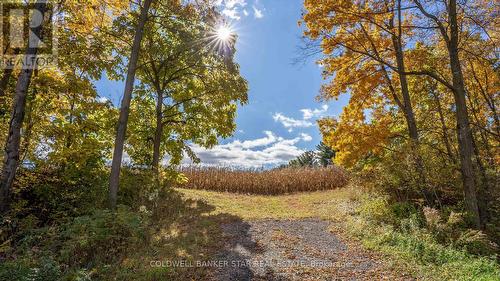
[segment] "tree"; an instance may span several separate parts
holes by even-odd
[[[23,139],[22,155],[21,160],[26,159],[38,168],[44,167],[57,171],[66,176],[71,177],[78,173],[83,177],[84,171],[99,168],[105,164],[105,159],[109,157],[112,144],[112,136],[110,132],[113,127],[112,116],[117,112],[111,108],[110,103],[99,101],[96,91],[89,80],[69,70],[65,72],[58,68],[58,71],[44,70],[33,81],[33,89],[35,93],[31,95],[24,128],[25,132]]]
[[[446,18],[443,19],[428,11],[422,2],[418,0],[414,0],[414,2],[420,12],[424,17],[428,18],[432,25],[436,27],[439,35],[445,44],[448,53],[451,78],[452,82],[442,81],[452,91],[455,101],[456,110],[457,130],[462,178],[465,195],[466,208],[473,219],[474,224],[476,228],[481,228],[482,224],[478,205],[476,185],[472,159],[473,159],[473,140],[469,117],[469,111],[467,107],[465,83],[460,55],[460,42],[463,32],[459,27],[466,23],[463,19],[467,12],[467,8],[472,8],[465,5],[460,8],[464,12],[463,16],[458,14],[458,5],[456,0],[450,0],[443,4],[436,3],[437,10],[435,14],[444,14]],[[439,78],[438,81],[443,79]]]
[[[192,142],[207,148],[216,145],[218,137],[228,137],[235,129],[234,118],[237,103],[243,104],[247,102],[247,94],[248,88],[245,80],[240,76],[238,67],[233,61],[232,53],[221,54],[210,46],[213,30],[219,26],[213,25],[211,17],[202,17],[199,11],[193,6],[180,4],[176,6],[171,3],[156,9],[154,17],[163,18],[163,21],[153,23],[145,34],[144,49],[148,51],[141,58],[142,67],[138,72],[142,86],[136,92],[135,111],[141,114],[135,114],[131,140],[131,158],[144,165],[150,165],[158,178],[162,159],[166,152],[170,155],[170,165],[177,165],[183,158],[183,150],[189,156],[194,156],[186,142]],[[220,42],[220,44],[234,44],[234,39],[229,42]],[[214,22],[223,22],[219,19]]]
[[[289,162],[289,166],[292,167],[296,168],[303,167],[315,167],[317,164],[316,153],[313,151],[307,151],[300,155],[295,159],[294,159]]]
[[[422,1],[418,0],[404,1],[360,1],[354,0],[337,2],[327,1],[306,1],[305,5],[308,13],[304,15],[304,21],[307,25],[306,35],[314,39],[322,38],[321,46],[327,57],[321,61],[325,68],[325,77],[334,76],[332,83],[322,88],[322,98],[336,98],[339,93],[350,92],[352,102],[365,99],[367,94],[377,91],[391,94],[393,102],[401,109],[405,116],[417,168],[421,177],[425,176],[420,153],[420,138],[412,108],[419,97],[411,95],[409,82],[410,76],[416,77],[415,83],[425,82],[432,91],[424,91],[424,98],[431,92],[435,103],[440,102],[442,96],[433,91],[437,88],[425,79],[431,78],[454,97],[455,118],[457,125],[458,154],[467,211],[471,214],[475,227],[482,226],[477,200],[473,159],[474,155],[481,156],[474,139],[470,124],[470,111],[474,103],[467,100],[466,81],[463,71],[467,65],[466,57],[473,61],[479,61],[492,70],[495,64],[491,62],[491,54],[495,52],[488,47],[485,52],[471,51],[477,49],[477,42],[490,46],[495,44],[495,17],[497,13],[493,1],[470,1],[458,3],[454,0],[444,1]],[[394,93],[399,87],[402,95],[402,103]],[[448,153],[451,157],[451,145],[447,145]],[[485,95],[487,103],[491,104],[489,95]],[[481,161],[476,160],[477,166],[482,167]],[[364,103],[356,105],[367,109]],[[404,44],[405,38],[412,44]],[[359,110],[353,106],[348,110]],[[329,121],[322,124],[324,129]],[[441,106],[441,116],[445,117]],[[341,158],[344,152],[338,152]],[[443,125],[444,118],[439,121]],[[442,126],[444,132],[447,126]]]
[[[323,142],[321,142],[317,147],[316,158],[317,156],[318,161],[321,166],[325,167],[333,165],[333,160],[335,157],[335,152],[332,148],[328,146]]]
[[[113,155],[109,185],[109,204],[111,209],[116,209],[117,195],[119,184],[119,179],[124,146],[131,102],[135,79],[135,74],[137,70],[137,64],[139,57],[140,48],[145,26],[148,18],[149,9],[153,1],[151,0],[144,0],[143,6],[140,9],[140,14],[135,31],[134,39],[129,60],[126,82],[120,110],[120,114],[118,122]]]
[[[367,100],[352,102],[346,106],[338,119],[332,118],[325,118],[318,121],[320,129],[323,135],[323,141],[335,151],[335,162],[346,167],[351,168],[355,166],[361,160],[371,155],[382,155],[386,150],[392,138],[396,135],[395,130],[397,122],[392,119],[392,113],[388,109],[386,103],[381,103],[378,99],[372,98]],[[369,106],[371,110],[370,114],[372,118],[368,118],[367,113],[364,106]],[[363,106],[359,105],[363,102]]]
[[[321,40],[326,57],[320,63],[325,66],[324,76],[335,76],[331,84],[323,88],[321,97],[328,100],[334,98],[343,93],[350,91],[354,98],[363,98],[367,95],[379,91],[386,93],[388,98],[397,106],[405,119],[410,140],[410,148],[414,161],[423,193],[425,193],[427,184],[424,164],[419,152],[419,135],[407,78],[405,59],[405,39],[408,35],[408,29],[402,28],[412,24],[410,19],[403,19],[401,1],[374,0],[372,1],[346,1],[342,2],[320,1],[306,1],[305,6],[308,12],[303,18],[308,28],[304,34],[314,40]],[[430,195],[425,196],[431,202]],[[353,66],[358,71],[352,71]]]
[[[48,22],[49,18],[58,18],[54,23],[60,39],[62,50],[59,56],[59,70],[64,73],[78,74],[85,79],[98,79],[107,60],[101,60],[105,56],[110,54],[100,46],[107,46],[103,42],[109,43],[109,39],[98,42],[94,39],[102,39],[102,29],[109,24],[116,13],[124,8],[124,1],[111,1],[91,0],[92,8],[82,14],[82,3],[78,1],[60,1],[54,10],[55,15],[48,11],[48,1],[37,1],[34,8],[41,13],[33,13],[33,20],[42,23],[35,28],[31,28],[31,32],[38,38],[44,37],[44,27]],[[50,75],[50,70],[42,69],[22,69],[19,75],[14,93],[13,107],[5,149],[6,151],[1,179],[0,210],[5,211],[8,207],[8,203],[12,186],[21,156],[21,143],[24,137],[24,143],[29,144],[30,126],[26,128],[27,133],[21,134],[25,114],[27,110],[27,100],[35,101],[36,93],[32,83],[34,72],[38,76]],[[28,46],[25,50],[25,57],[37,57],[38,47]],[[57,82],[52,85],[45,85],[45,87],[57,88]],[[100,18],[100,21],[95,21],[95,18]],[[29,150],[24,146],[24,151]],[[112,64],[106,65],[111,68]],[[45,89],[36,89],[42,91]]]
[[[11,190],[19,163],[19,152],[21,137],[21,129],[24,118],[27,95],[33,72],[32,68],[23,69],[19,75],[15,90],[15,94],[11,119],[9,126],[9,130],[8,137],[5,149],[6,154],[2,171],[0,185],[0,213],[4,213],[8,210]],[[31,21],[35,27],[31,29],[34,36],[41,39],[47,13],[47,3],[44,1],[38,1],[33,8],[39,13],[33,13]],[[38,50],[38,46],[41,41],[38,39],[34,46],[30,45],[26,50],[25,57],[27,61],[31,58],[36,58]],[[37,24],[41,22],[43,24]]]

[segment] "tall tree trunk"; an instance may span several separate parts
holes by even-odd
[[[153,160],[152,164],[153,170],[158,180],[159,178],[159,171],[161,152],[160,153],[161,140],[163,132],[163,94],[160,90],[157,97],[156,114],[156,125],[154,141],[153,148]]]
[[[414,112],[411,100],[406,72],[406,68],[404,60],[404,53],[402,43],[402,23],[401,0],[398,0],[398,5],[397,9],[398,13],[398,36],[394,33],[392,36],[392,41],[395,52],[397,66],[398,70],[402,96],[403,100],[403,110],[409,132],[411,143],[411,152],[413,156],[416,168],[419,178],[417,181],[426,200],[432,205],[435,205],[432,199],[433,196],[428,189],[425,171],[424,162],[420,154],[419,147],[420,143],[419,139],[419,135]],[[438,199],[436,195],[434,199]]]
[[[9,208],[10,195],[15,176],[19,164],[20,152],[21,129],[24,117],[27,97],[29,87],[33,73],[33,68],[29,69],[23,69],[19,75],[15,90],[13,109],[9,126],[9,132],[5,147],[5,158],[1,176],[0,189],[0,213],[5,213]],[[31,29],[34,35],[38,38],[42,38],[43,26],[45,23],[43,19],[47,11],[47,3],[44,1],[37,1],[34,8],[39,11],[42,16],[42,23],[36,27]],[[36,46],[28,46],[25,57],[30,58],[36,57],[38,50],[37,46],[40,42],[38,40]],[[39,19],[34,15],[31,21],[36,24]]]
[[[459,36],[457,17],[457,5],[456,0],[449,0],[448,12],[450,27],[450,39],[448,43],[448,47],[451,71],[452,71],[453,90],[456,108],[457,130],[458,141],[461,164],[461,169],[465,200],[466,209],[471,216],[473,223],[476,228],[481,228],[482,225],[478,207],[477,194],[472,160],[473,152],[472,134],[470,125],[466,100],[466,93],[462,69],[460,64],[458,40]]]
[[[30,100],[27,101],[26,111],[23,123],[24,123],[23,128],[24,128],[23,132],[22,143],[20,149],[20,164],[25,160],[28,153],[32,137],[34,123],[33,120],[33,115],[35,100],[38,94],[37,86],[35,85],[30,96],[29,95]],[[35,79],[38,75],[38,71],[35,71],[33,75],[34,75]]]
[[[409,92],[407,77],[405,73],[405,67],[403,53],[401,43],[394,38],[393,41],[396,52],[396,59],[398,68],[401,73],[399,74],[402,97],[403,97],[403,108],[402,108],[409,132],[410,140],[410,146],[411,152],[417,173],[419,178],[418,178],[417,182],[426,200],[429,204],[434,205],[432,198],[434,197],[428,189],[425,171],[424,162],[419,150],[420,143],[418,130]]]
[[[133,89],[134,88],[135,76],[144,30],[148,15],[149,10],[152,0],[145,0],[135,32],[134,40],[130,57],[129,62],[127,76],[125,85],[124,94],[121,105],[120,114],[117,127],[117,131],[113,156],[109,185],[109,204],[111,209],[115,209],[117,202],[117,195],[119,183],[120,172],[127,126]]]
[[[393,46],[395,50],[396,61],[399,74],[402,97],[403,97],[403,109],[404,113],[407,123],[409,131],[410,138],[418,144],[419,139],[417,127],[413,109],[409,92],[408,82],[407,80],[406,69],[404,61],[404,55],[401,38],[402,34],[402,29],[401,0],[398,0],[398,37],[394,33],[392,37]]]
[[[409,92],[407,78],[406,74],[402,74],[406,71],[405,68],[403,53],[402,48],[399,42],[394,41],[394,46],[396,49],[396,56],[398,69],[402,72],[399,75],[401,87],[401,91],[403,99],[403,110],[405,118],[406,119],[410,137],[414,142],[418,144],[419,140],[419,136],[414,113]]]

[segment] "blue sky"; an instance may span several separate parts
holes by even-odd
[[[270,166],[285,163],[306,150],[312,150],[322,140],[316,125],[316,119],[325,116],[338,116],[349,97],[344,97],[339,100],[323,104],[316,102],[315,98],[323,81],[321,75],[321,68],[311,59],[304,64],[293,65],[293,61],[298,55],[298,47],[301,43],[301,30],[297,24],[301,16],[302,0],[216,0],[238,34],[236,61],[240,64],[242,76],[249,82],[249,104],[238,109],[237,130],[232,138],[221,140],[221,144],[210,150],[192,146],[204,163],[250,167]],[[123,91],[123,83],[103,79],[96,84],[100,96],[111,99],[114,104],[119,104]]]

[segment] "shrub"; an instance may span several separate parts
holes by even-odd
[[[10,254],[11,258],[4,260],[0,267],[0,280],[88,280],[106,272],[106,265],[120,264],[124,255],[144,244],[147,240],[146,229],[148,218],[142,214],[138,214],[120,205],[115,213],[108,210],[96,210],[90,215],[76,217],[65,223],[59,225],[34,229],[18,234],[21,238]]]
[[[408,218],[399,220],[392,220],[398,212],[390,212],[391,208],[386,199],[380,196],[370,197],[366,196],[361,199],[358,209],[358,215],[347,220],[347,228],[350,234],[362,240],[363,244],[369,248],[389,254],[410,265],[407,269],[412,270],[417,279],[428,280],[500,280],[500,268],[494,258],[471,255],[464,247],[450,244],[446,245],[439,243],[433,233],[422,227],[424,220],[418,211]],[[399,228],[394,228],[393,224],[383,223],[389,221],[399,224]],[[436,218],[433,213],[431,222]],[[405,210],[413,208],[404,207]],[[399,206],[394,208],[399,210]]]
[[[441,211],[430,207],[425,207],[421,210],[415,205],[409,202],[400,202],[390,203],[388,196],[371,194],[369,195],[365,194],[359,200],[359,204],[356,210],[362,220],[366,221],[367,225],[376,225],[389,227],[390,231],[397,231],[403,235],[409,235],[418,236],[427,240],[432,241],[432,243],[452,247],[458,251],[465,251],[471,254],[486,256],[493,256],[498,250],[498,245],[492,241],[483,231],[468,229],[463,214],[450,210]],[[418,246],[414,251],[419,251]]]
[[[426,221],[427,226],[430,230],[434,231],[438,231],[443,230],[444,226],[441,222],[441,216],[438,210],[429,207],[425,207],[424,206],[423,211]]]
[[[471,253],[479,255],[491,255],[495,254],[498,250],[498,246],[494,242],[490,241],[489,237],[483,232],[479,230],[475,230],[469,229],[460,234],[460,235],[456,241],[454,241],[454,245],[459,248],[462,248],[466,250]]]
[[[79,176],[70,174],[66,174],[67,170],[45,167],[35,170],[20,169],[14,188],[13,201],[12,209],[9,216],[14,220],[24,221],[24,223],[28,223],[28,217],[33,224],[24,229],[47,226],[57,222],[59,223],[64,221],[68,218],[90,214],[94,209],[103,207],[107,192],[107,186],[106,181],[107,175],[107,171],[103,169],[96,169],[83,173]]]
[[[121,253],[142,243],[146,239],[144,218],[121,205],[116,212],[105,210],[96,210],[93,215],[78,217],[63,227],[62,238],[63,242],[60,252],[60,258],[65,264],[72,265],[87,265],[90,263],[109,263],[121,259]]]
[[[409,218],[415,215],[419,215],[420,213],[417,207],[413,204],[409,202],[396,202],[392,204],[391,204],[390,208],[395,217],[400,219]]]
[[[0,264],[0,280],[3,281],[13,280],[20,281],[37,281],[56,280],[60,280],[62,276],[61,267],[59,264],[50,257],[43,257],[37,260],[22,260],[10,261],[4,262]]]
[[[394,221],[394,216],[387,198],[382,196],[364,196],[361,200],[360,205],[357,210],[362,218],[375,223],[388,223],[392,224]]]
[[[118,200],[119,198],[119,204],[125,205],[130,207],[136,209],[145,204],[148,199],[148,195],[159,187],[154,183],[155,174],[149,169],[140,169],[124,168],[122,174],[120,178],[120,186]]]

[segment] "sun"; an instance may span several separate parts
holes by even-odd
[[[229,26],[221,25],[223,26],[218,27],[217,32],[216,30],[217,39],[223,42],[229,42],[232,36],[233,36],[233,32]]]
[[[235,44],[236,40],[238,36],[236,31],[234,27],[230,24],[226,22],[220,22],[212,26],[211,26],[205,38],[205,42],[209,48],[215,50],[221,54],[230,54]]]

